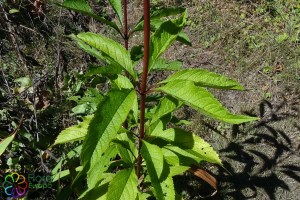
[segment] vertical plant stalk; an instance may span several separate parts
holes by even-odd
[[[127,8],[127,0],[123,0],[123,8],[124,8],[123,12],[123,16],[124,30],[123,37],[124,41],[124,45],[127,51],[128,49],[129,40],[128,31],[128,22],[127,11],[128,13]],[[126,120],[123,125],[126,130],[128,127],[128,123]],[[126,77],[130,76],[129,75],[129,74],[126,70],[125,73]]]
[[[140,95],[141,95],[140,100],[140,125],[139,134],[138,149],[137,170],[137,176],[139,180],[141,176],[142,166],[142,158],[141,153],[142,141],[144,137],[145,131],[144,124],[145,126],[145,104],[147,87],[147,83],[148,67],[149,63],[150,43],[150,0],[144,0],[144,53],[143,68],[142,79]]]
[[[128,33],[128,24],[127,9],[127,0],[123,0],[123,5],[124,9],[123,13],[124,15],[123,19],[124,17],[124,37],[125,47],[127,51],[128,49],[128,42],[129,38]]]

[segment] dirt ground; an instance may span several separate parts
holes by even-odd
[[[239,125],[231,125],[210,120],[191,110],[183,110],[181,115],[186,118],[192,119],[193,124],[188,126],[190,130],[198,134],[213,145],[218,151],[223,162],[224,168],[211,165],[206,166],[217,179],[219,187],[217,194],[210,198],[212,191],[200,180],[188,174],[175,179],[175,185],[187,199],[231,199],[243,200],[247,199],[270,200],[295,200],[299,199],[300,189],[300,158],[299,154],[300,144],[300,114],[299,86],[299,82],[290,82],[276,79],[277,74],[268,77],[256,68],[243,70],[234,65],[225,64],[225,58],[214,49],[203,48],[203,44],[197,42],[198,32],[190,32],[186,29],[193,43],[193,47],[177,44],[165,54],[165,58],[182,60],[186,68],[203,68],[226,75],[237,80],[247,89],[243,92],[229,91],[213,91],[216,97],[231,111],[260,117],[261,121]]]
[[[187,47],[186,54],[193,58],[183,62],[190,63],[187,67],[197,67],[209,69],[212,71],[219,72],[235,78],[248,90],[243,92],[228,91],[214,92],[217,98],[233,112],[246,114],[254,116],[259,116],[262,120],[252,123],[237,125],[231,125],[217,122],[213,122],[192,111],[187,111],[186,117],[192,116],[194,122],[189,128],[212,144],[219,152],[224,165],[224,169],[213,166],[208,167],[215,175],[219,183],[219,191],[215,196],[206,199],[259,199],[263,200],[284,199],[294,200],[299,199],[298,195],[300,191],[300,163],[299,150],[300,146],[299,137],[300,133],[299,116],[299,91],[280,83],[269,86],[269,90],[272,94],[272,98],[263,98],[262,95],[265,85],[270,84],[270,80],[266,79],[263,75],[255,71],[243,73],[236,72],[228,66],[224,66],[216,69],[216,65],[221,65],[221,59],[213,59],[219,57],[211,52],[206,52],[201,49],[195,49],[191,50]],[[181,184],[188,192],[188,199],[198,199],[209,194],[203,190],[204,184],[189,175],[185,176],[186,184]],[[212,64],[201,65],[197,63],[207,63],[207,60],[213,60],[215,65]],[[178,58],[182,53],[178,52]],[[183,61],[186,57],[182,56]]]

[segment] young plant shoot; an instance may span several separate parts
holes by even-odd
[[[186,106],[199,112],[206,116],[216,120],[233,124],[239,124],[256,120],[258,118],[242,115],[237,115],[232,113],[221,104],[206,88],[211,88],[227,90],[243,90],[242,86],[237,82],[222,75],[199,68],[188,69],[183,67],[180,61],[170,61],[161,57],[176,40],[189,46],[190,42],[183,30],[187,20],[187,11],[182,8],[160,8],[150,9],[150,0],[144,0],[144,15],[132,28],[128,29],[127,16],[127,0],[109,0],[118,20],[110,21],[94,13],[86,0],[66,0],[59,6],[87,15],[105,24],[112,29],[124,39],[121,43],[99,34],[88,32],[83,32],[72,36],[80,48],[89,54],[101,60],[105,65],[94,68],[86,75],[92,77],[99,76],[105,78],[109,84],[109,90],[105,92],[98,91],[101,95],[101,99],[94,114],[86,117],[80,124],[67,128],[56,138],[55,145],[69,142],[80,141],[75,151],[80,153],[80,165],[76,166],[71,187],[80,199],[135,200],[149,199],[151,197],[160,200],[172,200],[181,196],[174,191],[173,177],[183,173],[191,168],[195,169],[203,162],[208,162],[223,166],[216,151],[196,133],[189,132],[180,128],[176,123],[174,112]],[[159,82],[149,82],[147,77],[157,71],[173,71],[172,75]],[[134,46],[130,42],[130,38],[139,31],[143,31],[144,43]],[[64,163],[60,163],[53,171],[54,176],[58,176]],[[142,62],[142,71],[138,68]],[[82,186],[85,180],[87,185]]]

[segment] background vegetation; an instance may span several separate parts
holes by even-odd
[[[192,41],[194,47],[189,47],[178,44],[171,48],[165,56],[170,59],[178,59],[191,68],[200,67],[225,74],[237,80],[249,90],[245,93],[229,92],[216,94],[232,111],[261,116],[262,120],[256,124],[233,126],[208,120],[188,109],[182,109],[177,115],[194,120],[191,125],[182,125],[200,135],[220,151],[221,157],[228,171],[211,166],[205,166],[214,173],[219,182],[219,193],[211,199],[298,199],[300,178],[299,137],[300,133],[299,118],[300,63],[299,59],[300,21],[300,4],[298,0],[228,1],[209,0],[197,1],[156,0],[152,4],[167,6],[179,5],[187,8],[189,13],[189,26],[186,30]],[[51,172],[62,154],[72,149],[72,145],[48,149],[60,131],[82,120],[82,117],[93,112],[97,103],[94,92],[86,89],[102,80],[91,80],[82,75],[90,64],[99,64],[95,59],[81,51],[66,35],[87,31],[103,33],[113,39],[120,40],[116,35],[103,28],[103,25],[83,15],[62,9],[50,2],[23,0],[1,0],[0,6],[0,139],[7,137],[16,127],[22,115],[24,115],[24,123],[14,142],[1,157],[0,171],[4,173],[8,168],[24,172]],[[176,185],[188,199],[196,199],[210,193],[205,184],[187,173],[184,177],[179,177]],[[46,191],[38,190],[29,194],[29,199],[54,199],[57,188],[70,184],[68,179],[62,181],[58,187]],[[107,2],[92,0],[93,10],[111,20],[116,19]],[[129,26],[141,17],[141,1],[130,1],[129,12]],[[136,35],[131,46],[142,39],[140,35]],[[163,79],[167,74],[157,74],[154,78]],[[234,102],[241,102],[237,106]]]

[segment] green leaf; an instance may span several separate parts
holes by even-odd
[[[67,128],[60,133],[59,134],[53,145],[62,144],[69,142],[75,142],[73,141],[83,140],[87,133],[88,129],[88,127],[93,117],[93,115],[89,115],[89,116],[84,117],[83,121],[81,122],[77,125],[72,126],[68,128]]]
[[[25,77],[21,77],[14,80],[14,82],[19,83],[20,83],[20,86],[23,87],[28,87],[32,85],[32,83],[31,79],[27,76]]]
[[[69,152],[68,151],[67,155],[62,155],[59,159],[59,161],[56,166],[52,169],[51,174],[53,175],[52,177],[54,183],[54,180],[58,180],[60,176],[59,174],[60,174],[63,164],[64,165],[73,158],[77,156],[79,156],[79,155],[81,151],[82,145],[80,145],[76,147]]]
[[[255,120],[259,118],[240,115],[236,115],[231,113],[225,108],[221,104],[214,96],[205,89],[200,87],[195,86],[194,82],[186,80],[177,80],[168,83],[165,85],[156,89],[156,90],[161,91],[174,97],[182,101],[186,104],[199,111],[206,115],[218,120],[234,124],[238,124]]]
[[[86,15],[92,17],[97,20],[111,27],[117,31],[121,34],[121,33],[117,25],[113,22],[109,21],[104,18],[99,16],[94,13],[93,13],[92,9],[86,0],[66,0],[62,3],[64,4],[58,4],[59,6],[75,11]]]
[[[109,184],[115,175],[115,174],[110,173],[106,173],[104,176],[105,178],[101,183],[99,186],[91,188],[84,192],[78,199],[99,200],[107,200],[107,198],[106,198],[109,185]]]
[[[96,49],[101,52],[103,57],[107,60],[113,64],[114,63],[122,67],[136,80],[137,76],[133,68],[133,64],[131,60],[129,52],[121,45],[113,40],[110,39],[106,37],[93,33],[88,32],[86,33],[81,33],[77,35],[77,40],[78,40],[85,43],[95,49]]]
[[[188,166],[171,166],[170,169],[170,175],[173,176],[174,176],[182,174],[187,171],[190,167]]]
[[[157,59],[157,60],[152,68],[153,71],[162,71],[166,70],[177,71],[182,69],[182,62],[180,61],[169,61],[169,62],[164,59]]]
[[[119,75],[113,76],[111,78],[113,85],[119,89],[133,89],[134,87],[130,80],[126,77],[122,75],[118,74]]]
[[[112,180],[109,185],[108,191],[107,194],[107,199],[112,200],[134,200],[138,194],[138,188],[137,190],[138,182],[138,181],[134,168],[129,168],[131,169],[124,169],[118,172]]]
[[[170,113],[168,114],[167,114],[158,120],[157,120],[149,125],[147,124],[146,130],[146,134],[149,135],[154,134],[158,134],[162,132],[162,131],[166,129],[167,124],[171,119],[171,113]]]
[[[122,1],[120,0],[109,0],[110,5],[111,5],[118,17],[121,25],[123,25],[123,21],[122,8]]]
[[[174,116],[172,116],[172,118],[170,122],[174,124],[175,125],[179,126],[184,125],[189,125],[193,123],[187,120],[181,120]]]
[[[187,45],[192,46],[192,44],[189,38],[186,33],[185,34],[182,30],[182,32],[180,32],[177,38],[177,42],[178,41],[182,43]]]
[[[173,166],[190,166],[194,164],[199,164],[202,159],[198,156],[197,156],[195,152],[194,152],[189,149],[184,150],[177,146],[167,145],[162,148],[164,155],[165,160],[166,158],[167,163]]]
[[[86,104],[82,104],[78,105],[71,109],[73,110],[70,110],[74,113],[71,115],[78,114],[83,114],[87,113],[90,108],[90,106]]]
[[[105,152],[110,145],[110,142],[116,137],[118,132],[132,107],[136,95],[135,91],[127,90],[111,90],[98,106],[98,107],[88,129],[88,133],[83,143],[83,147],[81,155],[81,160],[82,164],[85,168],[90,166],[92,168],[99,163],[99,160],[104,152]]]
[[[177,109],[181,104],[178,100],[170,96],[165,96],[161,101],[158,107],[153,115],[151,120],[151,124],[155,122],[165,115],[170,113]]]
[[[128,134],[133,134],[131,133],[120,133],[122,134],[118,134],[118,138],[117,140],[113,140],[114,143],[117,144],[117,148],[120,156],[124,162],[130,165],[134,165],[134,162],[137,156],[138,151],[137,153],[136,145],[134,144],[134,140],[132,140],[130,139]]]
[[[87,77],[95,75],[110,75],[121,74],[122,70],[123,69],[119,66],[112,65],[108,65],[108,66],[99,67],[91,66],[89,67],[87,72],[85,74],[86,78]]]
[[[161,183],[163,192],[164,192],[164,199],[169,200],[175,200],[175,191],[174,186],[173,179],[170,173],[169,176]]]
[[[140,115],[139,110],[138,100],[137,97],[136,97],[133,103],[133,107],[132,110],[134,119],[137,124],[139,119],[139,113]]]
[[[71,38],[77,41],[78,46],[86,52],[98,59],[101,60],[102,60],[110,64],[110,61],[106,59],[106,57],[102,55],[102,53],[95,48],[90,46],[84,42],[78,39],[75,35],[71,35]],[[118,68],[120,68],[122,67],[117,65]]]
[[[136,199],[134,200],[148,200],[149,196],[150,198],[151,196],[149,193],[143,192],[144,193],[138,192],[138,195]]]
[[[172,75],[165,80],[160,83],[167,83],[172,81],[185,80],[191,81],[195,83],[197,86],[214,88],[223,89],[242,90],[244,89],[237,81],[230,79],[225,76],[221,75],[201,69],[188,69],[177,72]]]
[[[160,147],[157,146],[149,143],[145,141],[143,141],[141,152],[142,156],[146,162],[147,169],[151,180],[152,186],[154,187],[156,194],[157,198],[161,200],[165,199],[163,193],[163,189],[160,183],[160,178],[163,172],[163,168],[164,160],[163,153]]]
[[[53,182],[55,182],[61,179],[68,177],[70,174],[70,170],[69,169],[61,171],[53,176],[52,177]],[[81,166],[77,167],[75,169],[76,172],[79,172],[84,168]]]
[[[97,158],[97,163],[93,164],[87,174],[87,180],[88,188],[92,188],[97,186],[100,181],[105,178],[104,173],[109,167],[111,160],[115,158],[118,152],[116,146],[117,145],[110,145],[101,156],[100,158]]]
[[[17,13],[21,11],[17,9],[10,9],[9,12],[11,14]]]
[[[16,134],[15,132],[14,134],[12,134],[4,139],[0,142],[0,155],[2,155],[6,149],[10,144],[13,140]]]
[[[143,58],[144,53],[143,52],[143,45],[140,45],[132,47],[130,52],[131,58],[131,60],[136,61],[134,62],[141,60],[139,59]]]
[[[167,17],[177,15],[182,13],[187,10],[186,9],[177,7],[172,7],[174,8],[169,8],[153,9],[151,10],[150,19],[151,26],[155,25],[155,31],[158,27],[158,26],[162,24],[163,22],[163,20],[161,20],[163,17]],[[144,20],[143,16],[139,21],[139,22],[135,27],[133,31],[133,32],[143,30]]]
[[[162,24],[161,25],[159,29],[151,36],[150,49],[149,72],[151,70],[154,65],[156,61],[168,48],[176,39],[178,35],[181,31],[186,21],[187,14],[186,10],[183,15],[178,19],[173,21],[167,21]]]
[[[221,161],[216,151],[206,142],[198,136],[190,132],[180,129],[175,129],[171,128],[173,129],[168,129],[160,133],[155,135],[153,133],[151,136],[160,138],[166,141],[171,142],[174,146],[178,146],[182,149],[189,149],[193,151],[194,152],[188,152],[194,154],[203,160],[221,165],[222,165]]]

